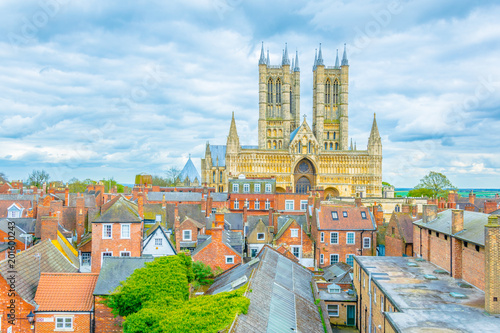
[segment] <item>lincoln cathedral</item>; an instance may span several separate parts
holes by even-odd
[[[348,141],[348,99],[349,67],[345,45],[342,59],[339,63],[338,50],[334,66],[325,66],[320,45],[315,57],[313,68],[313,113],[312,126],[304,119],[300,118],[300,70],[298,53],[290,60],[286,44],[282,56],[281,65],[270,65],[269,50],[266,57],[263,45],[259,61],[259,101],[258,146],[246,146],[240,144],[235,121],[234,112],[232,118],[226,145],[211,145],[207,142],[205,158],[201,160],[202,182],[220,192],[228,192],[228,180],[232,178],[262,178],[275,177],[277,192],[287,192],[304,193],[313,188],[322,188],[328,196],[343,196],[382,197],[382,146],[375,115],[366,150],[359,150]]]

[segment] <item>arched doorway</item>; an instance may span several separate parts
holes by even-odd
[[[338,197],[340,193],[339,193],[338,189],[331,187],[327,187],[329,188],[325,189],[324,195],[327,200],[334,197]]]
[[[295,189],[295,193],[308,193],[315,184],[315,169],[312,163],[307,159],[302,159],[296,166],[294,172]]]

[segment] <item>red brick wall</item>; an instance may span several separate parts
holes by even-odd
[[[485,288],[485,261],[484,254],[485,256],[484,248],[480,247],[478,252],[475,248],[474,244],[469,243],[467,248],[464,244],[462,250],[462,276],[464,280],[472,284],[482,290],[486,289]]]
[[[274,244],[276,247],[283,246],[292,253],[290,246],[298,246],[302,245],[302,258],[314,258],[314,252],[313,241],[309,237],[306,232],[306,230],[302,229],[302,240],[301,242],[300,225],[295,221],[290,224],[287,230],[283,231],[285,232],[280,236],[280,238],[275,240]],[[291,229],[299,229],[298,237],[291,237]]]
[[[430,261],[433,263],[450,272],[451,271],[450,262],[450,236],[447,241],[444,238],[444,234],[439,233],[439,237],[436,236],[436,232],[432,231],[432,235],[430,235]]]
[[[57,240],[58,221],[59,221],[58,217],[54,216],[45,216],[41,218],[41,227],[40,232],[42,242],[44,239]]]
[[[1,321],[2,332],[6,332],[7,327],[13,326],[13,332],[20,333],[32,333],[34,332],[30,329],[30,325],[27,319],[18,319],[21,318],[26,318],[30,311],[34,311],[34,306],[24,301],[21,297],[17,296],[11,297],[9,295],[10,286],[4,278],[0,276],[0,307]],[[7,315],[9,312],[8,308],[6,307],[10,305],[11,300],[15,300],[15,314],[16,318],[15,325],[11,325],[8,321]]]
[[[395,237],[392,237],[392,235],[387,235],[386,233],[385,240],[385,255],[388,256],[402,256],[404,252],[404,245],[402,240]],[[388,228],[386,232],[388,233],[390,232],[390,228]]]
[[[78,313],[66,313],[64,312],[59,315],[55,314],[35,313],[35,329],[37,333],[59,332],[62,330],[60,329],[56,331],[55,326],[55,317],[62,316],[60,317],[73,316],[73,330],[70,332],[81,333],[86,333],[90,332],[90,328],[91,322],[89,313],[84,314]],[[53,322],[41,322],[42,318],[53,318]]]
[[[201,261],[213,269],[219,266],[222,270],[226,270],[237,264],[241,263],[241,259],[240,255],[224,244],[221,240],[222,234],[221,236],[222,230],[219,228],[212,228],[212,240],[210,244],[209,244],[199,252],[192,256],[193,261]],[[225,264],[225,256],[227,255],[234,256],[234,264]]]
[[[347,245],[347,232],[351,232],[352,231],[335,230],[321,230],[317,232],[316,239],[317,253],[316,260],[318,267],[325,267],[330,265],[330,254],[339,254],[339,262],[346,262],[346,254],[372,256],[376,254],[376,232],[365,231],[361,237],[361,231],[353,231],[355,234],[355,243]],[[362,248],[362,240],[366,237],[371,237],[371,248],[367,249]],[[330,232],[338,232],[338,244],[330,244]],[[320,242],[320,236],[321,232],[324,232],[324,243]],[[320,255],[324,253],[324,263],[320,265]]]
[[[130,239],[121,239],[121,223],[112,223],[112,239],[102,239],[103,223],[92,223],[92,254],[91,261],[92,259],[91,270],[93,272],[99,272],[101,267],[101,253],[107,251],[112,251],[114,256],[119,256],[121,251],[131,251],[130,256],[135,257],[141,256],[142,244],[142,238],[143,230],[142,223],[130,223]]]
[[[25,244],[22,242],[18,240],[13,240],[14,243],[15,241],[15,250],[16,254],[18,249],[19,250],[23,251],[25,248]],[[9,235],[5,232],[1,230],[0,231],[0,242],[10,243],[9,242]],[[20,231],[16,229],[15,232],[16,232],[16,236],[19,236]],[[8,255],[8,251],[5,251],[5,257],[9,256]],[[3,257],[0,259],[0,260],[4,258]],[[29,248],[29,243],[28,246]]]
[[[197,241],[198,229],[198,227],[193,224],[190,220],[186,220],[185,222],[181,223],[180,227],[179,240],[180,241],[184,241],[183,238],[183,231],[186,230],[191,230],[191,241]]]
[[[114,333],[123,332],[122,326],[123,318],[119,316],[115,317],[111,312],[111,309],[105,305],[100,302],[104,299],[100,297],[95,297],[95,333]]]
[[[294,210],[299,210],[300,208],[300,201],[303,200],[308,201],[309,195],[307,194],[303,194],[281,193],[277,193],[275,198],[275,202],[276,204],[272,207],[276,210],[285,210],[285,201],[288,200],[294,200]]]
[[[275,194],[255,194],[235,193],[231,193],[228,200],[229,204],[229,209],[233,212],[239,212],[243,211],[243,208],[246,200],[248,199],[249,205],[247,213],[252,214],[252,212],[258,212],[267,211],[265,208],[265,203],[268,199],[270,203],[270,207],[275,208],[276,203],[275,202]],[[259,206],[260,204],[259,210],[255,210],[255,204],[256,200],[259,200]],[[239,209],[234,209],[234,201],[239,201]]]

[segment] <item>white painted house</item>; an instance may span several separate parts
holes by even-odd
[[[175,247],[173,245],[170,240],[170,234],[166,232],[160,224],[157,223],[148,230],[146,236],[143,243],[143,250],[142,255],[152,255],[153,257],[162,256],[176,255]]]

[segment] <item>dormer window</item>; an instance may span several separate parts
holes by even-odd
[[[366,212],[365,211],[361,211],[361,215],[362,219],[367,219]]]
[[[340,286],[339,286],[335,284],[330,284],[332,285],[328,285],[328,292],[331,293],[340,293],[341,291],[341,290]]]
[[[10,218],[18,218],[22,217],[22,213],[24,209],[24,208],[19,207],[17,204],[12,204],[7,210],[8,212],[7,217]]]

